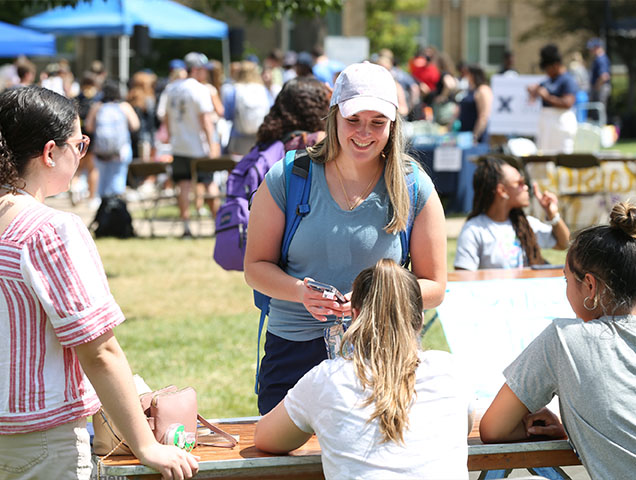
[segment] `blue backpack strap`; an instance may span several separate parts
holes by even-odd
[[[260,366],[260,347],[262,332],[265,323],[265,319],[269,312],[270,297],[255,290],[253,291],[254,297],[254,303],[261,311],[259,322],[257,340],[257,357],[255,379],[255,387],[254,385],[255,392],[258,396],[258,381]]]
[[[301,219],[311,210],[308,203],[311,184],[311,171],[312,163],[310,158],[305,150],[293,150],[286,153],[284,160],[284,164],[286,192],[285,229],[283,237],[280,262],[283,267],[286,263],[289,245]],[[255,384],[255,393],[258,394],[258,379],[260,367],[260,346],[262,333],[266,318],[269,312],[270,297],[254,290],[254,303],[261,311],[258,330],[256,371]]]
[[[402,248],[401,265],[408,268],[410,261],[410,237],[415,217],[415,213],[418,199],[419,187],[419,172],[417,164],[413,161],[411,161],[411,172],[406,177],[406,181],[410,199],[411,199],[407,224],[407,230],[400,232],[400,237]]]
[[[280,263],[282,266],[286,265],[289,247],[293,236],[302,218],[310,212],[309,197],[311,186],[312,163],[311,159],[305,150],[292,150],[287,153],[285,157],[286,194],[286,216],[285,231],[282,243]]]

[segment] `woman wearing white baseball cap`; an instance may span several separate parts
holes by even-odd
[[[286,266],[280,267],[281,241],[285,228],[285,171],[283,161],[274,165],[254,196],[251,210],[244,267],[246,280],[251,287],[271,297],[264,357],[258,377],[259,411],[264,414],[273,409],[304,374],[328,356],[323,335],[338,319],[351,316],[350,294],[353,281],[360,271],[373,265],[382,258],[390,258],[399,263],[402,256],[402,243],[399,233],[412,227],[409,245],[411,268],[418,279],[425,308],[434,308],[443,300],[446,282],[446,239],[443,208],[431,180],[404,151],[400,118],[396,112],[398,102],[394,78],[384,67],[366,62],[350,65],[341,72],[335,84],[326,125],[326,139],[308,149],[312,162],[311,187],[309,201],[310,211],[301,221],[291,241]],[[332,285],[345,294],[346,302],[342,303],[327,299],[306,285],[309,278]]]

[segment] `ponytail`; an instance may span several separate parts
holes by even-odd
[[[416,371],[419,364],[419,333],[422,327],[422,313],[423,307],[420,289],[417,279],[412,273],[396,264],[392,259],[382,259],[374,266],[361,272],[354,282],[351,303],[353,308],[359,312],[344,336],[340,353],[346,358],[353,360],[356,374],[363,388],[370,391],[363,405],[376,405],[369,421],[378,420],[383,442],[393,441],[399,443],[404,443],[404,432],[408,427],[408,417],[415,393]]]

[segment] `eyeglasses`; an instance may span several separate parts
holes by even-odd
[[[78,153],[80,158],[84,157],[87,152],[90,142],[90,138],[86,135],[82,135],[81,140],[70,140],[64,143],[74,147]]]

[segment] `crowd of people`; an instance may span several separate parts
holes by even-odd
[[[331,87],[345,65],[328,57],[320,46],[301,52],[273,50],[261,61],[253,55],[230,65],[228,78],[219,60],[210,60],[202,53],[192,52],[183,59],[171,60],[169,76],[164,79],[147,70],[136,72],[125,87],[113,80],[105,84],[108,74],[97,60],[77,80],[66,60],[49,64],[38,74],[35,65],[26,58],[18,58],[13,66],[13,78],[4,80],[4,88],[35,83],[79,102],[82,127],[92,138],[105,122],[95,122],[98,110],[118,132],[120,155],[95,152],[95,141],[83,159],[72,186],[73,198],[87,197],[95,209],[105,195],[123,195],[127,166],[133,158],[151,160],[177,158],[173,165],[172,184],[177,187],[184,237],[190,236],[188,199],[192,188],[186,169],[182,168],[189,159],[199,156],[218,156],[221,152],[243,156],[256,144],[256,133],[285,82],[294,77],[312,76]],[[407,121],[427,120],[454,131],[472,133],[474,142],[489,144],[489,121],[493,105],[493,95],[485,69],[479,65],[453,61],[447,53],[428,46],[420,49],[407,63],[409,68],[400,67],[405,59],[397,59],[389,49],[381,49],[370,57],[371,61],[389,70],[396,83],[399,115]],[[540,52],[540,67],[546,72],[547,80],[528,89],[530,99],[537,99],[543,106],[536,140],[539,152],[572,152],[578,121],[588,116],[587,111],[574,114],[572,107],[588,101],[600,103],[606,107],[611,90],[610,64],[601,39],[591,38],[587,44],[590,54],[589,71],[578,55],[566,67],[556,46],[547,44]],[[195,188],[206,190],[208,201],[208,213],[203,205],[196,205],[197,213],[214,216],[219,207],[218,194],[220,185],[207,176]],[[513,52],[506,51],[499,74],[516,75]],[[197,84],[203,85],[209,95],[199,88],[198,100],[183,101],[184,89],[191,92]],[[112,105],[102,109],[90,107],[104,103],[118,104],[124,115],[113,115]],[[185,107],[187,123],[178,122],[183,111],[176,111]],[[107,103],[103,101],[105,86],[109,94]],[[130,134],[124,139],[123,130],[126,124]],[[86,121],[92,109],[91,122]]]
[[[140,461],[158,470],[166,478],[189,478],[197,472],[197,456],[156,441],[139,406],[130,368],[112,330],[125,319],[111,294],[97,250],[89,232],[77,217],[45,206],[45,199],[65,191],[81,168],[97,173],[93,189],[100,198],[124,194],[128,165],[134,157],[150,160],[158,155],[157,138],[171,146],[172,180],[178,189],[184,237],[191,236],[189,191],[201,185],[210,193],[209,211],[216,215],[219,186],[212,177],[190,178],[191,160],[222,154],[247,155],[274,147],[299,151],[306,167],[283,158],[271,167],[252,197],[244,262],[245,280],[254,290],[270,298],[264,355],[257,380],[259,420],[254,439],[256,447],[272,453],[290,452],[317,434],[326,478],[468,478],[466,436],[473,424],[472,391],[450,353],[420,350],[424,310],[440,306],[446,291],[447,251],[444,209],[430,177],[409,154],[403,136],[404,118],[444,121],[459,131],[471,132],[475,142],[488,142],[488,118],[493,98],[484,70],[477,65],[462,66],[465,90],[449,58],[429,46],[410,60],[410,74],[399,68],[390,51],[384,50],[367,62],[339,66],[320,49],[295,55],[272,52],[260,67],[254,59],[231,64],[231,80],[223,81],[221,65],[196,51],[171,62],[168,83],[158,91],[156,75],[146,71],[134,73],[127,92],[96,65],[76,86],[68,71],[57,79],[52,67],[37,87],[31,74],[21,86],[0,93],[0,326],[5,335],[0,371],[6,380],[0,392],[0,472],[5,478],[43,477],[53,469],[71,478],[91,478],[90,446],[85,421],[102,403]],[[593,478],[628,478],[636,461],[636,421],[631,406],[636,364],[636,298],[630,288],[636,277],[636,206],[624,202],[613,207],[609,225],[589,228],[577,234],[565,258],[566,295],[577,319],[557,319],[505,370],[506,382],[479,424],[484,442],[522,440],[532,435],[567,436]],[[531,196],[523,170],[495,156],[485,157],[474,174],[474,207],[459,237],[455,265],[456,269],[513,268],[545,263],[540,248],[569,248],[570,232],[559,212],[558,197],[533,185],[533,193],[546,215],[545,223],[524,213]],[[556,47],[548,45],[539,52],[548,80],[528,89],[531,96],[541,99],[553,125],[564,125],[575,94]],[[303,170],[308,196],[290,212],[291,176]],[[301,216],[291,238],[287,238],[289,216]],[[560,415],[543,408],[558,394]],[[602,60],[597,79],[599,97],[605,94]],[[61,455],[41,455],[43,448]]]

